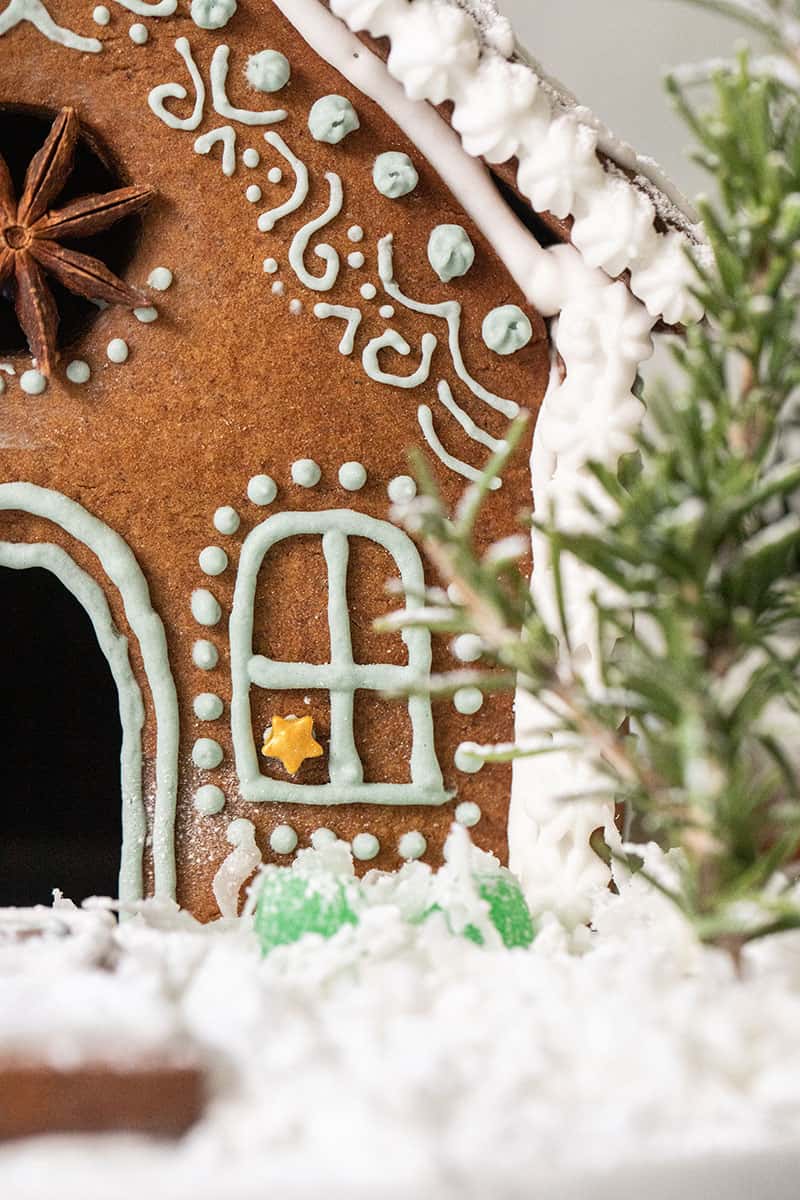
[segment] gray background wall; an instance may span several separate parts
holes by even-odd
[[[521,40],[549,73],[560,79],[612,129],[642,152],[656,158],[688,196],[707,186],[703,173],[686,159],[685,151],[689,138],[682,123],[671,110],[661,82],[665,69],[678,63],[727,54],[744,34],[736,23],[677,0],[498,0],[500,9],[511,18]]]

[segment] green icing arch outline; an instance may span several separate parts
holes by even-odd
[[[121,768],[122,815],[122,845],[119,876],[119,899],[124,902],[141,899],[143,890],[142,854],[147,830],[142,788],[142,731],[145,715],[143,698],[130,666],[127,640],[115,626],[105,595],[99,585],[59,546],[49,543],[19,543],[0,541],[0,566],[18,570],[39,567],[50,571],[80,603],[90,618],[100,648],[108,663],[119,696],[119,714],[122,727]]]
[[[177,695],[170,665],[164,625],[152,607],[147,581],[131,549],[121,536],[75,501],[56,491],[26,482],[0,483],[0,511],[20,510],[50,521],[94,552],[107,576],[119,591],[128,623],[138,641],[155,711],[157,734],[156,767],[156,789],[153,832],[154,894],[161,898],[174,898],[176,882],[174,832],[177,793],[179,725]],[[137,845],[122,845],[121,880],[124,871],[127,888],[131,878],[139,878],[138,892],[141,896],[141,857],[144,841]],[[85,574],[64,551],[75,571]],[[5,543],[10,546],[29,546],[29,543]],[[138,860],[135,868],[129,864],[135,854]],[[125,833],[125,811],[123,807],[123,829]]]
[[[407,697],[412,729],[411,780],[410,784],[365,783],[352,737],[353,692],[361,686],[372,690],[393,690],[428,676],[431,668],[431,637],[427,628],[407,628],[401,633],[408,650],[408,666],[354,664],[351,653],[349,615],[345,591],[349,537],[360,536],[379,544],[390,554],[399,570],[409,609],[419,605],[424,594],[424,570],[418,550],[407,534],[389,523],[348,509],[311,512],[284,512],[273,515],[254,528],[242,544],[229,625],[232,692],[230,718],[235,759],[242,797],[249,801],[333,805],[348,803],[436,806],[453,797],[445,790],[435,748],[430,698],[418,694]],[[258,577],[268,550],[284,539],[305,534],[321,535],[328,571],[328,618],[331,635],[331,661],[324,665],[271,660],[253,653],[254,609]],[[298,784],[261,775],[252,729],[250,689],[253,684],[272,689],[321,688],[331,695],[331,752],[329,758],[331,782],[324,784]]]

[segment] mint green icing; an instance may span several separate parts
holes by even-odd
[[[471,828],[478,824],[482,815],[481,809],[476,803],[468,801],[464,801],[457,805],[455,812],[455,818],[457,822],[467,828]]]
[[[93,552],[105,574],[120,594],[127,621],[139,644],[142,664],[151,694],[157,730],[155,794],[153,825],[153,855],[155,895],[166,898],[175,896],[174,824],[176,799],[179,721],[176,691],[171,671],[163,624],[152,608],[147,582],[132,551],[122,537],[76,502],[58,492],[29,483],[15,482],[0,485],[0,510],[20,510],[52,522]],[[136,833],[123,841],[120,880],[120,889],[128,900],[142,895],[142,856],[145,840]],[[138,816],[129,817],[138,830]]]
[[[311,459],[300,459],[291,464],[291,477],[294,483],[301,487],[308,488],[314,487],[319,483],[321,476],[321,471],[317,463]]]
[[[208,721],[217,719],[222,715],[224,707],[223,702],[220,697],[213,693],[206,692],[198,694],[194,699],[193,704],[193,710],[197,719]]]
[[[346,136],[360,128],[359,117],[351,102],[340,95],[333,94],[322,97],[315,102],[309,113],[308,126],[312,136],[316,141],[334,145],[339,144]]]
[[[250,479],[247,486],[247,494],[252,503],[262,506],[270,505],[276,498],[278,489],[274,480],[266,474],[259,474]]]
[[[405,153],[392,151],[380,154],[376,159],[373,168],[373,181],[378,192],[388,198],[397,199],[405,196],[413,192],[419,181],[418,173],[411,159]]]
[[[365,783],[353,731],[353,695],[358,688],[398,693],[429,678],[432,657],[430,632],[422,627],[403,629],[402,637],[408,649],[408,666],[356,663],[353,659],[347,589],[349,538],[364,537],[386,549],[397,566],[410,610],[419,606],[426,589],[420,552],[408,536],[393,525],[350,510],[330,510],[314,512],[283,512],[270,517],[251,532],[242,547],[230,621],[231,672],[232,680],[231,724],[236,765],[243,798],[249,801],[280,801],[317,804],[373,803],[393,805],[438,805],[448,800],[435,750],[431,699],[416,693],[406,698],[412,731],[409,784]],[[253,652],[256,585],[269,586],[269,550],[284,540],[311,534],[321,536],[326,564],[331,662],[319,664],[278,661]],[[331,722],[328,783],[306,785],[262,776],[253,736],[249,694],[252,685],[271,691],[319,689],[330,692]]]
[[[352,851],[354,858],[363,861],[369,861],[375,858],[378,854],[380,850],[380,843],[377,837],[371,834],[365,833],[361,833],[354,837],[352,843]]]
[[[199,787],[194,794],[193,803],[197,812],[208,816],[215,815],[222,811],[226,802],[225,795],[221,788],[212,784],[206,784]]]
[[[199,624],[206,626],[214,626],[220,621],[222,614],[221,606],[211,592],[204,588],[198,588],[193,591],[191,598],[191,611],[194,618]]]
[[[473,714],[479,711],[483,703],[483,695],[479,688],[470,686],[458,689],[453,696],[453,704],[457,711],[462,714]]]
[[[192,650],[192,658],[194,665],[203,670],[212,670],[217,666],[219,657],[218,650],[210,640],[200,639],[194,642]]]
[[[284,855],[291,854],[296,848],[298,844],[298,836],[295,830],[289,825],[283,824],[276,827],[272,832],[269,840],[270,846],[274,853]]]
[[[193,22],[200,28],[206,30],[216,30],[224,27],[235,13],[237,8],[237,0],[191,0],[190,9],[190,15]]]
[[[251,55],[248,59],[245,73],[248,83],[257,91],[268,94],[277,92],[287,85],[291,76],[291,67],[288,59],[281,52],[270,49],[266,49]]]
[[[452,224],[443,224],[436,227],[430,235],[427,251],[429,263],[441,281],[448,282],[467,274],[475,261],[475,248],[470,238],[463,226]]]
[[[211,576],[217,576],[223,573],[226,569],[228,565],[228,557],[226,553],[222,548],[215,546],[207,546],[200,553],[198,557],[199,566],[204,573]]]
[[[398,852],[401,858],[407,861],[416,860],[422,857],[425,853],[427,849],[427,841],[423,834],[417,831],[409,831],[402,835],[398,844]]]
[[[206,737],[196,739],[192,749],[192,760],[195,766],[202,769],[213,769],[221,764],[223,757],[223,750],[216,740]]]
[[[235,509],[230,506],[221,506],[214,512],[213,523],[218,532],[228,535],[231,535],[238,530],[240,523],[240,518]]]
[[[505,305],[492,310],[484,319],[482,327],[482,336],[487,347],[499,355],[508,356],[522,349],[531,341],[533,333],[531,322],[525,313],[516,305]]]
[[[62,549],[54,545],[0,542],[0,565],[14,569],[43,568],[55,575],[84,608],[92,623],[99,646],[106,658],[117,690],[122,737],[121,755],[122,847],[118,897],[124,901],[140,899],[142,895],[142,874],[141,851],[147,833],[142,784],[142,733],[145,711],[141,692],[130,666],[127,639],[121,636],[115,625],[106,599],[100,586]]]
[[[347,491],[358,491],[366,485],[367,477],[367,472],[365,467],[360,462],[354,461],[343,463],[338,472],[338,478],[341,485]]]

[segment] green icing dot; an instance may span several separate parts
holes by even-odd
[[[265,869],[256,908],[255,930],[265,955],[277,946],[295,943],[307,933],[316,933],[328,939],[346,925],[355,925],[358,919],[349,902],[355,885],[351,880],[347,888],[342,881],[329,876],[314,876],[311,880],[288,868],[272,868]]]
[[[359,118],[351,102],[344,97],[335,94],[323,97],[315,102],[309,113],[308,126],[313,138],[317,141],[335,145],[339,143],[350,133],[360,128]]]
[[[408,155],[400,152],[384,152],[376,158],[373,169],[373,183],[380,194],[392,199],[398,199],[411,193],[416,187],[419,180],[418,172]]]
[[[279,52],[271,49],[266,49],[250,56],[247,63],[246,76],[248,83],[255,89],[263,93],[271,94],[280,90],[288,83],[291,76],[291,66],[286,56]]]
[[[496,308],[488,313],[483,322],[482,329],[483,340],[489,349],[502,356],[511,355],[526,346],[531,340],[533,332],[530,320],[517,305],[506,305]]]
[[[465,275],[474,263],[475,251],[472,241],[463,227],[453,224],[438,225],[432,232],[428,244],[428,259],[434,271],[442,282],[447,282]]]

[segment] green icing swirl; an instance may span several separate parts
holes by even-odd
[[[497,308],[488,313],[483,322],[482,331],[483,340],[489,349],[502,356],[508,356],[523,348],[531,341],[533,333],[531,322],[523,311],[517,305],[506,305]]]
[[[360,122],[357,113],[350,101],[339,95],[332,94],[321,98],[315,102],[309,113],[308,126],[313,138],[317,141],[334,145],[339,143],[350,133],[360,128]]]
[[[400,152],[384,152],[376,158],[373,169],[373,183],[380,194],[392,199],[397,199],[409,194],[416,188],[419,178],[417,171],[408,155]]]
[[[428,259],[433,269],[441,281],[445,283],[465,275],[473,265],[475,258],[475,251],[472,241],[463,227],[453,224],[444,224],[436,227],[431,233],[428,244]]]

